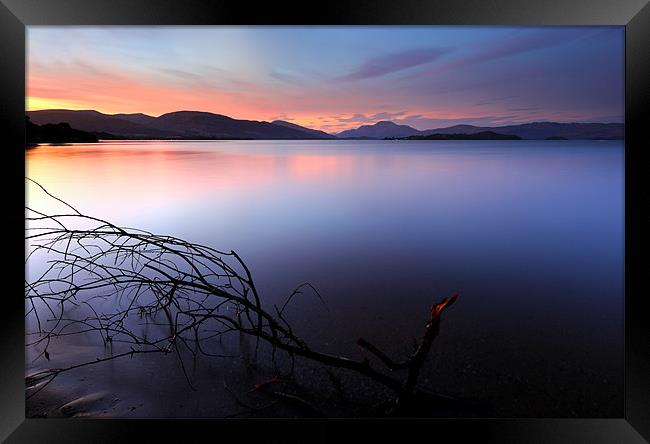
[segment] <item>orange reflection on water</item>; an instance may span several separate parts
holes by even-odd
[[[330,177],[340,175],[347,175],[351,174],[354,167],[354,160],[352,156],[338,155],[300,155],[291,156],[288,160],[288,167],[287,172],[296,179],[305,180],[313,180],[325,177]]]
[[[232,198],[244,198],[246,194],[256,189],[263,189],[284,167],[278,160],[266,155],[244,155],[201,149],[171,150],[168,142],[144,142],[118,146],[109,144],[62,146],[44,146],[27,151],[26,166],[26,175],[42,184],[52,193],[88,212],[96,210],[105,213],[109,210],[114,214],[134,214],[153,211],[163,213],[167,209],[178,208],[179,204],[195,202],[220,194],[225,195],[224,190]],[[28,187],[28,203],[35,207],[47,202],[40,193],[32,193]]]
[[[520,187],[511,187],[505,173],[511,166],[505,157],[475,153],[469,154],[451,144],[447,150],[438,148],[434,157],[417,144],[383,144],[378,150],[374,145],[361,142],[341,142],[333,146],[329,142],[281,141],[122,141],[62,146],[43,146],[27,151],[27,176],[39,182],[54,194],[78,207],[84,212],[124,223],[134,223],[153,218],[199,217],[198,213],[210,207],[215,218],[225,217],[226,212],[238,214],[253,207],[268,206],[269,211],[309,201],[311,205],[319,199],[336,197],[339,207],[346,201],[353,206],[363,200],[374,199],[379,195],[404,202],[419,199],[434,192],[437,204],[445,202],[454,207],[466,202],[500,199],[517,193]],[[28,203],[35,208],[45,205],[46,199],[28,189]],[[326,197],[319,192],[324,189],[330,190]],[[564,166],[572,161],[564,159]]]

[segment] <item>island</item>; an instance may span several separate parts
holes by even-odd
[[[425,135],[412,135],[404,137],[388,137],[383,140],[521,140],[521,137],[514,135],[502,134],[491,131],[476,132],[478,133],[464,134],[460,133],[446,134],[437,133]]]

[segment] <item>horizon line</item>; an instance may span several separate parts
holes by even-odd
[[[482,124],[460,123],[456,123],[446,126],[433,127],[420,130],[412,126],[405,123],[399,123],[392,120],[377,120],[372,123],[366,123],[335,132],[330,132],[291,122],[296,119],[287,120],[279,119],[259,120],[235,117],[225,114],[209,111],[185,109],[167,112],[157,115],[149,114],[141,112],[130,112],[108,113],[92,109],[48,108],[41,109],[26,109],[25,113],[41,111],[77,111],[81,112],[86,111],[96,112],[107,116],[130,115],[134,115],[138,114],[154,118],[158,118],[164,115],[183,112],[203,113],[207,114],[218,115],[237,120],[271,123],[277,121],[281,121],[303,127],[308,129],[322,132],[331,135],[336,135],[346,131],[359,129],[360,127],[373,126],[383,122],[388,122],[396,125],[407,126],[421,132],[439,129],[443,129],[461,125],[477,127],[486,127],[493,128],[540,123],[577,124],[625,124],[624,118],[620,121],[600,121],[596,122],[576,121],[538,120],[533,120],[519,123],[493,124],[488,125]],[[478,119],[475,117],[467,117],[467,119]],[[460,118],[455,120],[461,120],[464,118]]]

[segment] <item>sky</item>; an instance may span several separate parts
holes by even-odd
[[[26,109],[92,109],[106,113],[143,113],[155,116],[179,110],[207,111],[240,119],[271,121],[279,119],[333,133],[386,119],[422,130],[460,124],[497,126],[538,121],[577,122],[623,122],[624,110],[624,28],[608,26],[576,27],[417,26],[399,27],[259,27],[190,26],[178,27],[27,27]]]

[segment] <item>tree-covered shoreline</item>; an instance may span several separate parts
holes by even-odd
[[[71,143],[78,142],[82,143],[93,142],[98,142],[99,138],[95,134],[73,128],[69,124],[65,122],[54,124],[49,124],[39,125],[32,123],[28,115],[26,118],[26,147],[33,147],[43,143]]]

